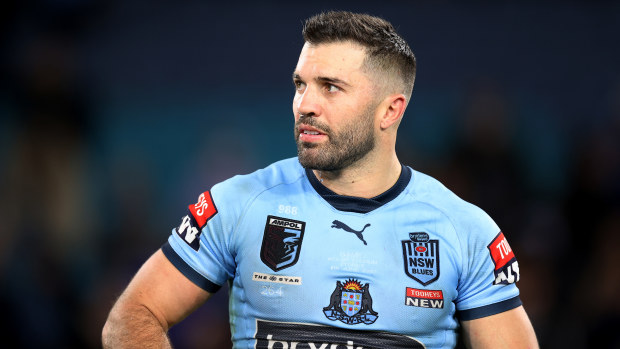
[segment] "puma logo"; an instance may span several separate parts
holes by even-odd
[[[362,233],[365,229],[371,225],[372,224],[366,224],[361,231],[357,231],[351,228],[344,223],[337,220],[333,220],[331,228],[341,229],[354,234],[365,244],[363,245],[367,245],[367,243],[364,239],[362,235]]]

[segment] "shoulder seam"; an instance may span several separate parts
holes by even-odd
[[[439,212],[447,218],[451,225],[459,242],[459,246],[461,246],[461,265],[465,268],[469,268],[469,265],[465,263],[466,259],[463,253],[463,244],[458,230],[451,216],[447,214],[444,210],[429,202],[418,199],[412,192],[411,190],[407,190],[407,195],[414,197],[414,201],[431,207]],[[459,280],[461,280],[463,274],[463,269],[459,273]]]
[[[235,225],[231,233],[231,239],[236,235],[239,225],[240,227],[240,222],[244,219],[248,211],[248,207],[263,193],[281,185],[286,185],[294,183],[298,181],[305,176],[302,170],[299,176],[290,181],[282,181],[270,186],[268,186],[259,191],[249,198],[246,203],[241,210],[241,214],[236,221]],[[229,249],[232,244],[227,244]],[[229,250],[229,254],[230,252],[233,256],[232,251]]]

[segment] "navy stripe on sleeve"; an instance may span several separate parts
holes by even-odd
[[[476,308],[460,311],[458,312],[458,316],[459,320],[463,321],[472,320],[493,315],[510,310],[522,305],[522,303],[519,296],[516,296],[513,298],[496,303]]]
[[[218,291],[222,287],[210,281],[201,275],[197,272],[182,259],[170,245],[167,241],[161,248],[162,252],[175,267],[192,282],[201,288],[210,293],[214,293]]]

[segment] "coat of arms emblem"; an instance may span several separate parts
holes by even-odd
[[[362,285],[358,280],[349,279],[343,284],[337,280],[336,287],[330,297],[330,304],[322,310],[327,318],[333,321],[338,320],[346,324],[351,325],[362,323],[369,325],[375,322],[379,314],[372,309],[372,299],[369,290],[369,283]]]

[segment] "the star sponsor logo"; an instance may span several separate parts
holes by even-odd
[[[290,285],[302,285],[302,277],[294,276],[277,275],[273,274],[269,274],[254,272],[252,279],[254,281],[259,281],[266,282],[283,284]]]

